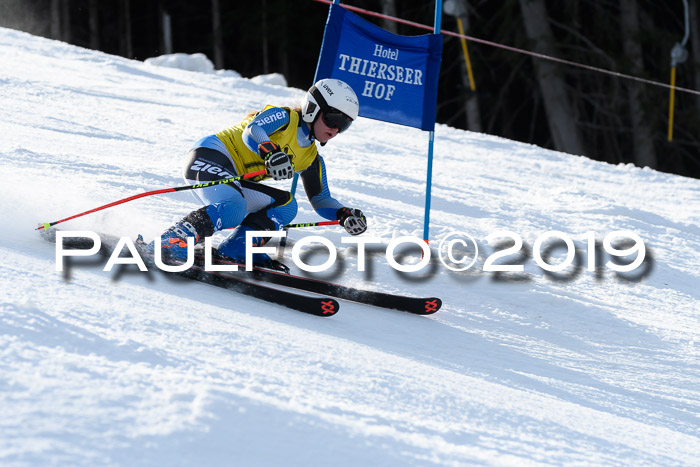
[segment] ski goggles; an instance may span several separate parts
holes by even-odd
[[[341,133],[347,129],[352,123],[352,119],[339,110],[330,108],[326,111],[322,111],[322,118],[325,125],[329,128],[333,128],[338,129],[338,132]]]

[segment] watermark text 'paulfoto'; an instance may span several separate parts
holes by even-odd
[[[365,272],[367,245],[386,245],[385,256],[387,263],[397,271],[406,273],[419,272],[431,262],[431,249],[425,241],[415,236],[399,236],[387,241],[379,237],[364,237],[341,237],[341,243],[355,246],[357,250],[357,271]],[[548,272],[560,272],[571,266],[577,257],[578,250],[570,235],[560,231],[549,231],[538,235],[532,248],[532,258],[541,269]],[[307,272],[323,272],[334,266],[339,256],[335,244],[326,237],[312,235],[303,237],[294,244],[291,254],[295,267]],[[451,232],[442,238],[438,245],[438,259],[448,270],[460,272],[465,271],[474,266],[479,256],[479,243],[469,234],[462,232]],[[627,258],[635,254],[635,259],[621,264],[611,261],[605,263],[606,267],[616,272],[631,272],[644,262],[646,255],[646,247],[640,236],[632,231],[612,231],[603,238],[602,247],[610,257]],[[509,264],[505,259],[520,254],[524,244],[521,235],[508,230],[498,230],[482,239],[491,245],[504,238],[510,246],[494,249],[483,261],[480,269],[484,272],[521,272],[525,269],[522,263]],[[56,271],[63,271],[65,257],[93,256],[99,253],[101,246],[100,235],[91,231],[56,231]],[[148,270],[139,250],[129,237],[121,237],[115,246],[103,270],[110,271],[117,264],[134,264],[142,271]],[[246,237],[245,271],[253,270],[253,254],[258,253],[275,253],[274,246],[252,246],[253,238],[262,237],[280,238],[286,236],[286,231],[247,231]],[[181,264],[164,264],[161,247],[153,250],[153,262],[157,268],[167,272],[181,272],[193,267],[195,258],[194,238],[187,238],[187,260]],[[596,268],[597,249],[601,244],[596,238],[596,232],[587,232],[580,235],[587,257],[587,269],[593,272]],[[235,264],[213,264],[212,237],[204,239],[204,270],[209,271],[238,271],[239,266]],[[313,245],[324,247],[329,252],[326,261],[317,265],[307,264],[302,257],[304,249]],[[406,245],[418,246],[422,252],[420,260],[411,264],[401,264],[396,258],[398,250]],[[90,238],[93,242],[92,247],[87,249],[65,248],[64,238]],[[555,265],[548,262],[552,247],[559,244],[566,249],[566,257]],[[625,240],[625,247],[621,248],[613,243],[621,238]],[[121,253],[126,246],[131,255],[122,257]]]

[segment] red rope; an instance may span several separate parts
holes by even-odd
[[[466,39],[478,43],[532,56],[538,58],[599,72],[648,84],[676,90],[682,92],[686,92],[691,94],[700,95],[700,91],[674,86],[668,84],[608,70],[567,60],[554,57],[489,41],[458,33],[441,29],[441,33],[447,35]],[[348,10],[396,22],[431,31],[434,31],[434,27],[426,25],[390,16],[379,13],[340,3],[338,5]],[[334,2],[328,0],[313,0],[313,1],[330,5]]]

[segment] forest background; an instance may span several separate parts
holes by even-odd
[[[615,164],[628,163],[700,179],[700,95],[679,90],[674,93],[673,117],[670,111],[670,88],[553,61],[475,41],[467,41],[475,89],[471,88],[460,38],[445,35],[439,86],[437,121],[451,126],[496,135]],[[205,53],[218,69],[233,69],[245,77],[281,72],[290,86],[305,89],[312,84],[329,6],[313,0],[204,1],[170,0],[0,0],[0,25],[137,60],[172,53]],[[459,19],[467,36],[669,85],[674,67],[676,87],[700,91],[700,0],[503,0],[446,0],[441,29],[457,32]],[[355,0],[342,3],[432,26],[435,1]],[[365,15],[367,20],[400,35],[426,34],[426,30]],[[676,45],[676,60],[671,58]]]

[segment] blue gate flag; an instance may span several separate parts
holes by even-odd
[[[360,107],[359,112],[361,116],[422,129],[433,132],[435,124],[438,81],[442,50],[442,37],[439,33],[416,36],[402,36],[391,33],[367,21],[335,4],[330,7],[315,79],[336,78],[348,83],[358,95]]]

